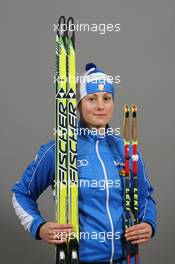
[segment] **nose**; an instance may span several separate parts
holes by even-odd
[[[99,98],[98,100],[98,104],[97,107],[99,110],[103,110],[104,108],[104,103],[103,99]]]

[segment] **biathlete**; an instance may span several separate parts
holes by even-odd
[[[131,241],[131,264],[134,264],[134,245],[144,243],[148,241],[154,236],[157,227],[156,220],[157,216],[156,203],[152,196],[153,190],[147,174],[142,156],[138,152],[138,195],[139,213],[138,211],[139,224],[131,226],[125,231],[124,177],[120,175],[124,167],[124,140],[113,132],[109,126],[109,122],[112,118],[114,105],[114,86],[106,74],[94,64],[87,64],[85,73],[79,81],[77,97],[77,107],[80,117],[78,121],[77,134],[77,163],[79,183],[79,228],[80,234],[79,249],[80,263],[119,263],[126,264],[126,241]],[[38,208],[37,200],[42,192],[50,185],[54,189],[55,169],[55,141],[51,140],[50,142],[41,146],[37,153],[36,157],[30,163],[24,171],[20,179],[12,186],[13,198],[13,205],[17,215],[25,229],[31,234],[34,239],[41,239],[50,244],[58,244],[63,243],[65,238],[60,235],[64,233],[69,234],[73,231],[73,226],[69,224],[64,225],[49,221],[43,218]],[[133,186],[132,175],[131,170],[131,195]],[[131,205],[132,203],[132,194],[131,196]]]

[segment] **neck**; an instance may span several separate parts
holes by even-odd
[[[89,129],[90,130],[94,130],[98,132],[99,134],[103,134],[105,131],[105,127],[106,129],[107,123],[106,125],[98,126],[93,126],[87,123],[82,120],[81,121],[85,127]]]

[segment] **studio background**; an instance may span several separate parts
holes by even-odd
[[[158,207],[158,231],[156,237],[149,243],[141,247],[142,264],[161,264],[174,262],[174,222],[175,212],[173,207],[175,179],[174,174],[174,152],[175,144],[174,140],[175,116],[174,105],[175,91],[174,87],[175,79],[175,4],[174,0],[120,1],[113,0],[89,1],[75,0],[71,1],[21,0],[7,0],[0,3],[0,116],[1,120],[0,155],[1,180],[0,189],[0,225],[1,229],[0,256],[0,261],[5,264],[16,263],[54,263],[54,248],[42,242],[33,240],[29,234],[25,232],[14,212],[11,201],[11,186],[20,176],[28,164],[35,156],[41,144],[47,143],[53,137],[54,119],[54,105],[55,87],[53,83],[53,77],[55,73],[55,38],[54,25],[62,14],[67,17],[71,15],[80,23],[99,23],[121,24],[121,32],[109,32],[103,35],[98,32],[76,32],[76,51],[77,73],[84,71],[84,64],[88,62],[94,62],[110,75],[120,75],[121,83],[116,87],[115,110],[111,125],[122,129],[123,105],[135,103],[138,105],[139,139],[140,146],[150,177],[151,182],[155,189],[155,196]],[[42,213],[48,220],[52,219],[54,207],[52,193],[49,188],[41,197],[39,201],[39,206]]]

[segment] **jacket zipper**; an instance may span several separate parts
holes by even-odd
[[[96,151],[98,159],[99,159],[102,166],[105,179],[106,185],[106,207],[107,211],[111,226],[112,233],[114,236],[114,226],[112,220],[111,214],[109,208],[109,193],[108,180],[106,170],[104,163],[101,158],[99,154],[99,140],[97,140],[96,145]],[[114,248],[114,241],[112,238],[112,251],[110,261],[111,264],[113,262]]]

